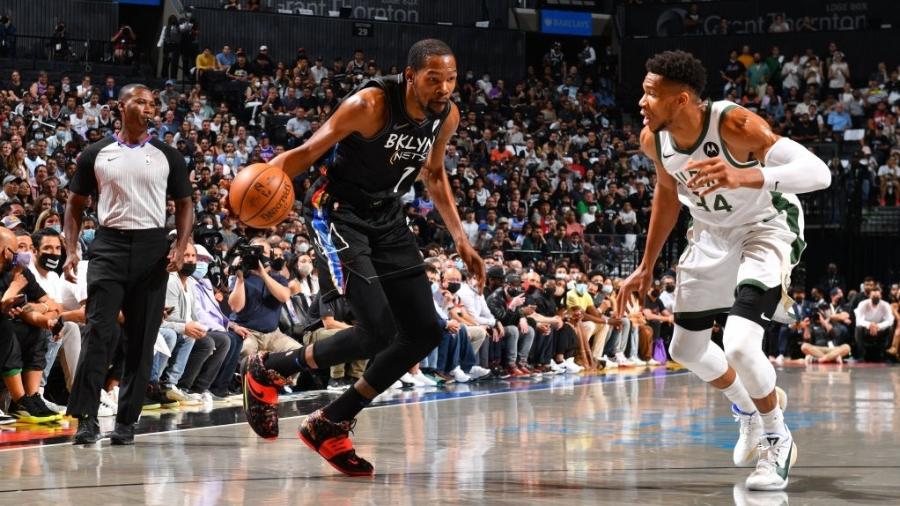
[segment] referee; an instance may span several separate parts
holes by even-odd
[[[117,137],[108,137],[89,146],[78,158],[76,171],[69,186],[70,193],[65,212],[65,234],[68,257],[64,269],[65,277],[74,280],[80,258],[77,247],[82,225],[82,216],[89,196],[99,194],[96,200],[100,227],[91,246],[91,260],[87,271],[88,297],[86,310],[87,328],[68,406],[68,413],[80,420],[74,439],[74,444],[92,444],[100,439],[97,411],[111,356],[120,329],[117,319],[120,309],[124,317],[124,373],[121,384],[115,431],[110,437],[114,445],[133,444],[134,426],[140,415],[149,378],[155,344],[163,313],[168,273],[180,270],[192,227],[191,186],[183,157],[174,149],[148,134],[147,124],[155,115],[155,101],[150,89],[140,84],[130,84],[122,88],[118,98],[123,127]],[[167,193],[176,201],[177,242],[170,251],[164,226]]]

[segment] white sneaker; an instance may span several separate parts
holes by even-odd
[[[176,386],[173,386],[164,392],[167,399],[177,401],[180,406],[184,406],[201,405],[200,397],[195,394],[189,394],[182,391]]]
[[[647,365],[652,366],[657,366],[661,365],[658,361],[652,358],[651,359],[647,361]]]
[[[401,377],[400,381],[406,386],[410,386],[414,388],[427,386],[415,376],[408,372]]]
[[[733,486],[733,498],[735,506],[789,506],[789,499],[787,493],[783,492],[772,492],[764,493],[749,491],[745,488],[744,484],[738,483]]]
[[[733,451],[733,462],[736,467],[751,467],[758,461],[759,453],[759,441],[763,434],[763,427],[758,412],[747,414],[740,411],[736,405],[732,405],[732,413],[736,421],[740,422],[739,435],[738,440]],[[778,401],[779,407],[784,411],[787,405],[787,397],[784,390],[776,386],[776,394]]]
[[[108,396],[108,401],[112,404],[118,406],[119,394],[120,389],[117,384],[111,391],[107,392]]]
[[[486,376],[490,374],[490,370],[482,367],[478,365],[475,365],[471,367],[469,372],[467,373],[473,381],[481,378]]]
[[[615,356],[615,360],[619,367],[633,367],[635,364],[630,360],[624,356],[624,353],[617,353]]]
[[[116,412],[108,404],[101,403],[98,408],[97,417],[100,418],[108,417],[112,417],[116,416]]]
[[[425,386],[437,386],[437,382],[436,382],[427,376],[420,370],[416,374],[412,375]]]
[[[759,459],[755,470],[746,480],[745,485],[748,490],[761,491],[775,491],[784,490],[789,482],[789,473],[791,468],[797,460],[798,450],[789,429],[786,434],[770,433],[764,434],[759,441]]]
[[[648,362],[641,359],[637,356],[636,355],[634,356],[629,358],[633,365],[639,367],[648,365]]]
[[[0,411],[0,425],[12,424],[16,423],[16,418],[6,414],[1,410]]]
[[[564,361],[562,365],[563,365],[568,373],[572,373],[577,374],[582,372],[583,368],[574,362],[574,357],[570,357]]]
[[[752,467],[758,460],[759,453],[758,448],[760,438],[763,434],[762,424],[757,411],[749,414],[741,412],[734,403],[731,410],[735,420],[739,422],[739,437],[733,451],[733,462],[736,467]]]
[[[207,390],[200,394],[201,403],[205,406],[212,406],[214,402],[214,400],[211,392]]]
[[[388,388],[390,389],[402,389],[403,387],[403,385],[399,380],[397,381]]]
[[[118,406],[116,403],[112,402],[110,393],[103,389],[101,389],[100,400],[100,405],[98,409],[98,417],[105,417],[114,416],[117,414]]]
[[[608,358],[605,354],[597,360],[600,362],[605,363],[604,369],[617,369],[620,365],[615,358]]]
[[[454,378],[455,382],[460,383],[465,383],[473,379],[469,375],[462,371],[462,369],[458,366],[451,371],[450,370],[450,375]]]
[[[566,373],[566,369],[564,365],[562,364],[557,364],[555,361],[551,360],[549,364],[549,366],[552,372],[552,374],[558,375],[559,374],[564,374]]]
[[[46,406],[52,411],[58,414],[65,414],[67,407],[58,405],[48,400],[41,395],[41,397]]]
[[[785,357],[782,355],[778,355],[775,359],[774,363],[778,366],[782,366],[784,363]]]

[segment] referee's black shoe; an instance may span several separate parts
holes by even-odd
[[[134,424],[123,424],[117,422],[113,433],[110,434],[110,440],[112,445],[122,446],[133,445],[134,443]]]
[[[277,407],[279,389],[286,384],[286,380],[277,372],[264,366],[264,360],[267,354],[263,352],[246,357],[243,361],[241,367],[241,373],[243,384],[243,410],[248,423],[257,434],[264,439],[273,440],[279,436],[278,414]]]
[[[99,425],[98,421],[96,416],[88,415],[83,415],[78,418],[78,427],[73,439],[73,444],[78,445],[86,445],[93,444],[101,439]]]

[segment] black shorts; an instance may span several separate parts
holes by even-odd
[[[5,317],[0,317],[0,376],[7,377],[20,373],[22,368],[22,361],[18,341],[13,330],[11,321]]]
[[[415,274],[424,270],[423,258],[417,246],[414,236],[407,225],[399,199],[387,200],[362,212],[350,204],[339,202],[327,193],[322,193],[305,207],[307,226],[314,234],[312,238],[316,249],[316,266],[319,273],[320,293],[323,301],[328,302],[344,294],[349,277],[351,272],[368,281]]]
[[[23,371],[43,371],[46,365],[46,357],[48,349],[48,338],[41,329],[26,324],[19,320],[13,320],[11,326],[16,336],[20,349],[22,366],[21,367]]]

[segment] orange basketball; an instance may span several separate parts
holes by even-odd
[[[258,163],[246,167],[238,173],[231,184],[229,194],[229,202],[235,217],[244,224],[256,228],[267,228],[277,225],[285,219],[293,207],[295,195],[290,178],[279,168],[262,163]]]

